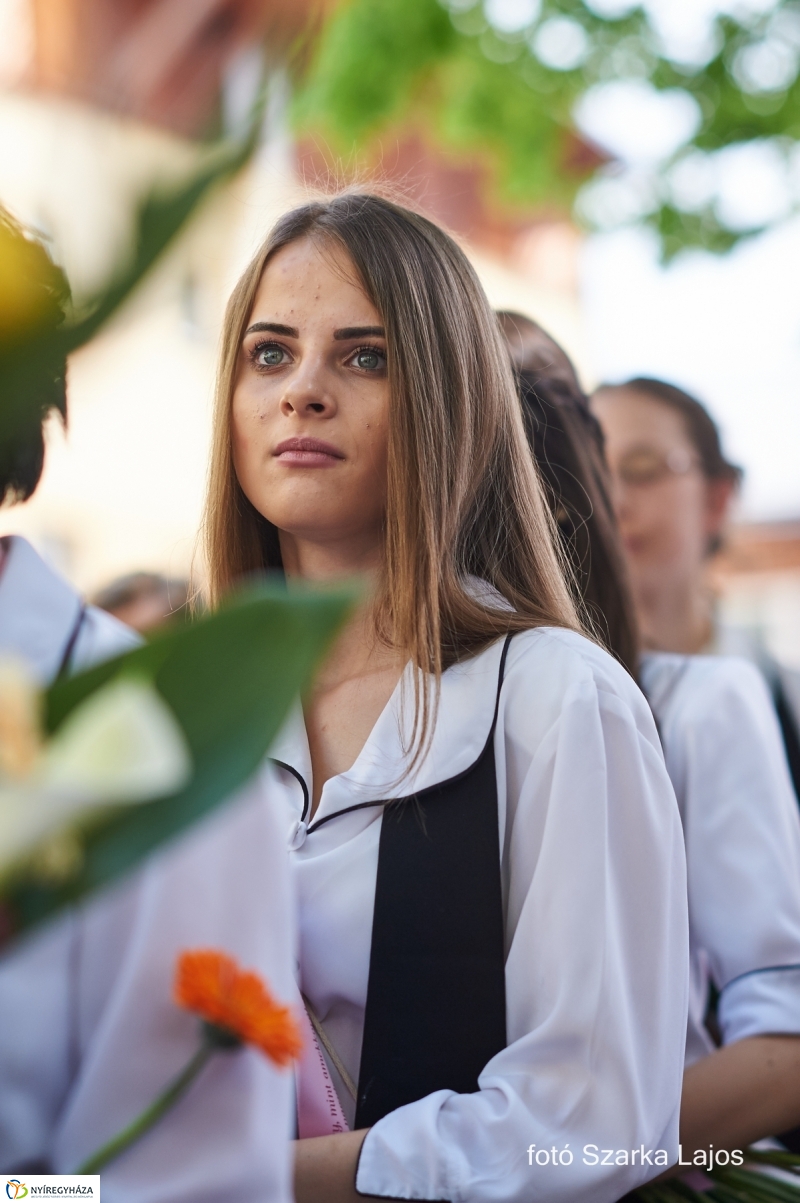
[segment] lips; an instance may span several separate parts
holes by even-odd
[[[286,440],[277,445],[273,452],[273,456],[286,466],[309,467],[331,467],[345,458],[343,454],[334,446],[319,439],[308,437],[300,437]]]

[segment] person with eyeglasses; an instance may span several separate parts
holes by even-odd
[[[744,472],[725,458],[717,426],[703,405],[682,389],[658,379],[639,377],[618,385],[601,385],[591,397],[591,406],[603,429],[614,503],[627,561],[643,647],[652,651],[737,655],[752,659],[767,680],[778,715],[795,791],[800,801],[800,673],[775,660],[758,629],[725,627],[719,620],[709,578],[709,562],[722,545],[724,531]]]

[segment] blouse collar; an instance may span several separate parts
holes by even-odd
[[[428,746],[418,764],[408,771],[414,711],[413,673],[409,664],[351,768],[327,780],[312,823],[352,806],[405,797],[455,776],[474,764],[486,744],[494,717],[499,669],[503,643],[501,638],[473,657],[448,668],[442,675],[437,708],[434,687],[431,681],[431,701],[435,709],[435,719]],[[269,753],[272,758],[290,767],[305,783],[311,793],[311,759],[301,707],[298,703]]]
[[[66,643],[78,619],[82,605],[80,597],[70,585],[51,569],[26,540],[17,535],[5,540],[6,555],[0,579],[0,654],[22,657],[37,680],[42,683],[49,682],[57,673],[63,657]]]

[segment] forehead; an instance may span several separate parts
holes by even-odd
[[[592,408],[603,426],[608,454],[623,453],[627,447],[644,445],[668,449],[678,446],[691,446],[682,415],[668,405],[647,394],[626,388],[608,388],[600,391],[592,398]]]
[[[260,279],[250,316],[252,320],[270,320],[303,329],[306,325],[333,322],[336,326],[380,324],[377,311],[365,292],[351,258],[344,248],[333,242],[322,242],[306,237],[284,247],[271,258]]]

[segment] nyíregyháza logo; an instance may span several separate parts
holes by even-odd
[[[47,1197],[69,1198],[80,1197],[99,1199],[99,1179],[95,1176],[72,1176],[47,1175],[30,1177],[25,1181],[15,1178],[7,1179],[5,1188],[7,1199],[20,1201],[24,1199],[32,1200]]]

